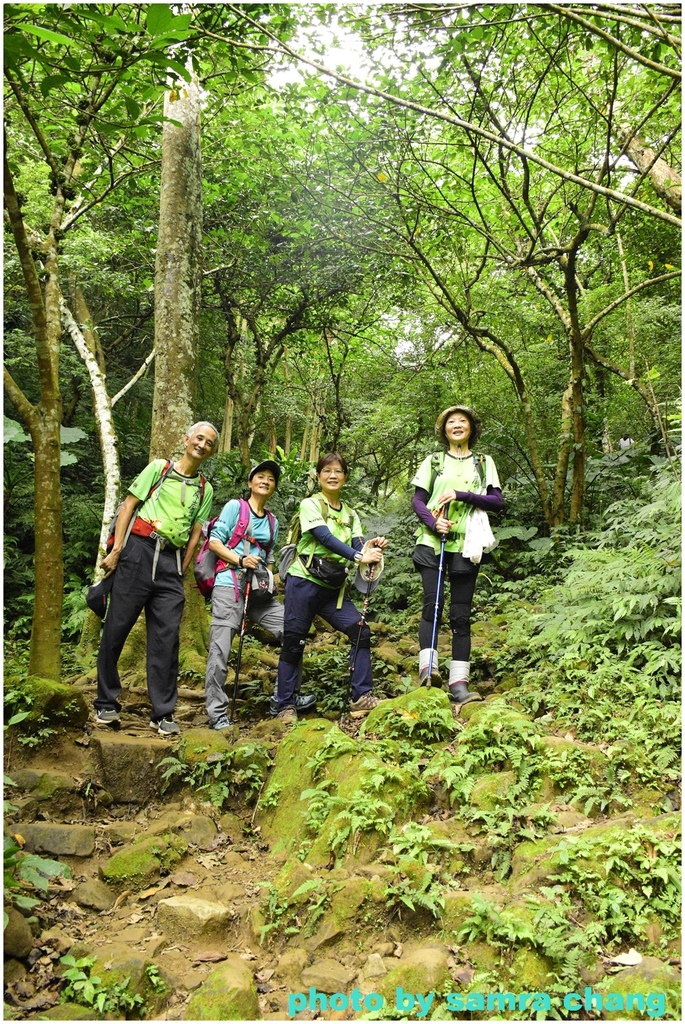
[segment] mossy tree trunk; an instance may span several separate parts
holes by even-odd
[[[200,119],[202,95],[198,80],[193,76],[190,82],[181,82],[165,94],[164,111],[169,119],[163,127],[159,227],[155,274],[155,377],[149,459],[178,457],[182,450],[184,436],[194,421],[203,417],[196,410],[196,377],[201,286],[202,200]],[[203,677],[207,651],[208,625],[204,601],[194,585],[193,575],[190,569],[185,578],[186,601],[180,632],[180,668]],[[140,621],[129,638],[121,660],[121,670],[129,669],[144,678],[144,632]]]

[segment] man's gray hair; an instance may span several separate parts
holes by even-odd
[[[199,421],[187,429],[186,435],[189,436],[199,428],[204,426],[205,427],[210,427],[214,432],[216,436],[218,442],[220,434],[216,427],[209,421]]]

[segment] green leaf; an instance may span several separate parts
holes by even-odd
[[[131,97],[125,94],[124,101],[128,115],[133,120],[137,120],[141,113],[141,109],[137,102]]]
[[[59,74],[54,75],[49,75],[43,79],[40,85],[40,89],[43,96],[47,96],[51,90],[58,87],[64,83],[70,80],[67,76]]]
[[[75,443],[87,437],[86,432],[77,427],[60,427],[60,441],[62,445]]]
[[[147,31],[154,36],[162,35],[168,27],[170,27],[174,20],[174,16],[168,4],[153,3],[149,5],[146,22]]]
[[[33,35],[40,39],[58,44],[58,45],[71,47],[75,44],[71,38],[56,32],[34,25],[25,23],[21,25],[23,31]]]
[[[29,437],[24,431],[19,423],[4,416],[3,437],[3,442],[6,443],[11,441],[20,442],[28,441]]]
[[[20,712],[12,716],[7,723],[7,727],[19,724],[28,717],[30,713],[28,710],[24,712]]]

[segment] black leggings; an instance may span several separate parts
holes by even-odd
[[[450,589],[449,621],[452,632],[452,659],[469,662],[471,649],[470,620],[471,606],[479,567],[474,565],[474,571],[449,575]],[[421,650],[431,648],[437,586],[439,569],[425,566],[416,566],[422,577],[423,591],[423,601],[422,616],[419,627],[419,642]],[[439,625],[444,606],[444,586],[437,616]]]

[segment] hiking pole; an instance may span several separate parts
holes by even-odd
[[[345,708],[349,702],[351,697],[352,683],[359,647],[362,628],[365,624],[370,598],[371,587],[377,563],[373,563],[370,568],[366,592],[364,598],[361,615],[358,625],[359,627],[356,641],[351,663],[349,678],[344,701],[341,711],[340,718],[341,723],[344,715]]]
[[[431,679],[434,668],[433,664],[435,647],[437,638],[440,600],[444,576],[446,534],[441,534],[440,541],[440,553],[436,591],[435,608],[428,667],[428,672],[423,685],[429,688],[431,687]],[[441,509],[439,518],[444,515],[444,505]]]
[[[239,643],[232,698],[231,709],[229,720],[230,724],[234,724],[235,705],[238,689],[238,682],[242,653],[244,637],[246,629],[248,604],[250,597],[253,573],[253,569],[247,569],[245,577],[246,582],[244,608],[239,637]]]

